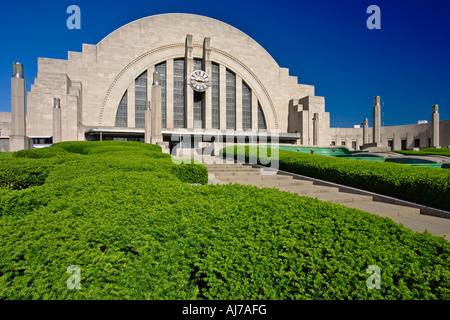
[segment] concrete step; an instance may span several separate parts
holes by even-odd
[[[426,230],[430,233],[439,236],[444,236],[448,241],[450,238],[450,219],[436,217],[432,216],[422,215],[414,215],[410,216],[395,216],[390,218],[397,223],[401,223],[405,227],[417,232],[423,232]]]
[[[251,169],[247,171],[241,170],[237,171],[223,170],[209,170],[209,173],[213,174],[217,177],[228,176],[234,176],[251,175],[253,176],[261,174],[259,170],[251,170]]]
[[[339,189],[334,187],[327,187],[315,185],[300,185],[288,186],[285,185],[277,187],[277,188],[283,191],[287,191],[301,195],[313,194],[322,193],[336,193],[340,190]]]
[[[223,181],[235,181],[239,183],[241,181],[248,181],[248,180],[252,181],[267,180],[271,181],[286,180],[293,180],[293,176],[281,175],[237,175],[239,176],[231,175],[224,175],[222,176],[215,176],[219,179]]]
[[[235,183],[245,185],[251,185],[259,187],[266,187],[271,188],[283,186],[284,187],[306,186],[312,186],[312,182],[303,180],[292,179],[290,180],[247,180],[235,181],[237,180],[229,181],[223,181],[223,183]]]
[[[416,216],[420,215],[420,209],[414,208],[376,201],[369,201],[367,202],[357,202],[345,203],[346,206],[375,214],[386,217],[392,218],[396,216]]]
[[[246,171],[255,171],[260,172],[260,170],[259,169],[255,169],[251,167],[244,166],[241,166],[237,167],[230,167],[232,168],[226,167],[207,167],[209,173],[210,172],[229,172]]]
[[[230,169],[241,167],[252,167],[249,165],[245,165],[237,163],[235,164],[215,164],[217,163],[210,164],[202,163],[208,168],[232,168]]]
[[[323,193],[312,193],[306,194],[304,195],[313,198],[317,198],[318,200],[341,204],[345,203],[354,202],[372,201],[373,197],[371,196],[354,194],[342,192],[327,192]]]

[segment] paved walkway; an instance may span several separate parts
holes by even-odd
[[[420,214],[420,209],[407,206],[377,201],[374,201],[373,197],[369,195],[365,195],[348,192],[341,192],[339,187],[324,186],[297,175],[280,172],[271,175],[267,174],[268,170],[255,166],[239,164],[204,164],[209,170],[209,184],[225,184],[234,183],[264,187],[271,187],[305,196],[316,198],[323,201],[327,201],[344,205],[348,207],[358,209],[385,217],[389,217],[395,222],[400,223],[414,231],[423,232],[426,230],[434,235],[445,236],[447,240],[450,240],[450,219],[442,218]]]

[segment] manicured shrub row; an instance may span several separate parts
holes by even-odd
[[[30,187],[30,186],[43,184],[48,174],[48,169],[49,165],[43,162],[37,162],[31,163],[27,161],[23,161],[3,158],[0,161],[0,187],[4,187],[13,189],[18,190]]]
[[[203,166],[186,164],[183,163],[172,167],[172,173],[176,176],[182,181],[185,182],[194,183],[207,184],[208,180],[208,173],[207,168]]]
[[[13,154],[14,157],[21,158],[48,158],[67,154],[67,151],[61,148],[55,147],[50,147],[52,148],[45,147],[47,148],[33,149],[27,149],[18,151]]]
[[[301,153],[279,150],[279,169],[299,174],[345,185],[379,193],[446,210],[450,210],[450,171],[446,169],[407,166],[402,164],[373,162],[364,160],[356,161],[347,159],[305,154]],[[251,154],[255,157],[259,151],[254,147],[242,147],[231,149],[232,154],[239,155],[248,159]],[[231,152],[228,148],[223,152]]]
[[[51,148],[55,148],[55,147],[66,150],[68,152],[72,153],[89,154],[91,151],[95,153],[100,153],[108,151],[113,151],[124,150],[128,151],[132,148],[140,150],[144,149],[150,151],[163,155],[161,152],[161,147],[157,145],[150,144],[146,144],[139,142],[112,141],[95,141],[89,142],[77,141],[72,142],[62,142],[54,144]],[[170,156],[165,154],[164,154],[164,156]]]
[[[45,162],[34,162],[18,161],[12,162],[0,159],[5,164],[0,166],[0,186],[16,189],[26,188],[33,185],[38,185],[43,183],[47,175],[47,168],[53,164],[63,161],[59,159],[62,156],[68,159],[84,161],[75,155],[98,155],[98,158],[105,158],[110,160],[112,154],[114,157],[114,164],[110,164],[110,168],[117,168],[140,171],[153,171],[157,169],[166,170],[177,177],[184,182],[206,184],[208,180],[208,173],[204,166],[196,164],[185,164],[177,165],[172,162],[170,155],[162,153],[160,146],[134,142],[101,141],[103,142],[62,142],[46,148],[27,150],[22,150],[14,153],[12,157],[19,158],[26,158],[37,159],[46,158]],[[104,170],[104,163],[101,163],[102,168],[97,168],[97,170]],[[136,156],[142,159],[136,161]]]
[[[440,155],[450,157],[450,149],[448,148],[424,148],[419,151],[399,150],[393,152],[407,155]]]
[[[73,155],[44,159],[52,164],[44,184],[21,190],[0,187],[0,299],[328,299],[450,299],[450,244],[445,239],[425,233],[414,233],[390,220],[360,211],[273,189],[237,185],[195,186],[182,182],[172,174],[170,159],[150,157],[153,151],[120,145],[121,149],[98,153],[92,147],[87,155]],[[366,282],[370,275],[366,271],[369,265],[377,265],[381,271],[381,289],[368,289]],[[80,268],[81,289],[69,290],[67,285],[70,275],[65,271],[74,264]],[[11,158],[13,162],[39,163],[41,159],[25,159]]]
[[[13,152],[0,152],[0,158],[9,158],[13,156]]]

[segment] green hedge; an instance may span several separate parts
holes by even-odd
[[[208,185],[192,186],[173,175],[171,159],[155,158],[143,147],[141,152],[121,146],[122,150],[76,155],[44,159],[51,164],[45,184],[21,190],[0,187],[0,299],[307,299],[450,299],[450,243],[444,239],[425,233],[417,233],[396,224],[391,220],[357,210],[273,189],[234,185]],[[367,289],[366,281],[369,276],[366,271],[369,265],[377,265],[381,271],[381,290]],[[81,268],[81,290],[69,290],[66,285],[70,275],[65,271],[74,264]],[[37,164],[44,160],[11,158],[10,161]]]
[[[13,156],[13,152],[0,152],[0,158],[9,158]]]
[[[98,160],[101,158],[108,162],[114,157],[113,164],[109,164],[109,168],[118,168],[139,171],[155,171],[164,167],[173,175],[183,182],[193,183],[206,184],[208,180],[208,173],[205,166],[197,164],[184,164],[178,165],[173,163],[169,154],[165,154],[161,152],[161,147],[157,145],[146,144],[139,142],[109,141],[93,142],[80,142],[61,142],[45,148],[28,150],[22,150],[14,153],[12,157],[19,158],[29,158],[34,159],[58,157],[59,156],[72,157],[75,155],[85,155],[96,156]],[[46,177],[44,173],[40,175],[33,170],[29,170],[30,166],[26,164],[22,164],[23,168],[14,164],[7,164],[4,168],[0,168],[0,186],[18,189],[27,187],[38,184],[42,184]],[[159,159],[162,161],[156,161],[152,159]],[[52,163],[59,160],[53,159]],[[106,163],[101,163],[102,168]],[[105,170],[97,168],[96,170]],[[69,170],[71,173],[75,170]]]
[[[67,151],[61,148],[55,147],[44,147],[46,148],[34,149],[26,149],[18,151],[13,154],[13,157],[22,158],[48,158],[67,154]]]
[[[49,165],[43,162],[38,162],[30,163],[26,161],[13,161],[4,159],[0,159],[0,187],[4,187],[13,189],[18,190],[30,187],[30,186],[39,185],[43,184],[48,174],[48,169]]]
[[[176,176],[182,181],[185,182],[194,183],[207,184],[208,180],[208,173],[207,168],[201,165],[185,164],[183,163],[172,167],[172,173]]]
[[[440,155],[450,157],[450,149],[448,148],[424,148],[419,151],[399,150],[393,151],[391,152],[407,155]]]
[[[446,210],[450,210],[450,171],[437,168],[416,167],[392,163],[382,163],[362,160],[356,161],[346,159],[279,150],[279,169],[307,176],[366,190]],[[234,154],[245,156],[248,161],[249,153],[249,147],[234,147]],[[255,146],[250,152],[258,152]],[[230,152],[229,148],[223,152]]]
[[[103,148],[103,152],[108,151],[129,150],[131,147],[161,153],[161,147],[157,145],[147,144],[140,142],[116,141],[94,141],[90,142],[78,141],[72,142],[62,142],[54,144],[51,146],[66,150],[68,152],[72,153],[89,154],[91,151],[99,153],[99,148]],[[106,150],[109,146],[110,150]]]

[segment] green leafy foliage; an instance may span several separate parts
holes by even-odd
[[[0,161],[0,187],[4,187],[18,190],[30,187],[30,186],[43,184],[48,174],[48,166],[45,162],[39,161],[32,163],[24,161],[2,158]]]
[[[90,142],[76,141],[70,142],[62,142],[54,144],[51,148],[57,147],[65,150],[68,152],[73,153],[88,154],[92,151],[95,153],[99,153],[107,151],[129,151],[130,148],[142,150],[143,149],[161,154],[161,147],[157,145],[150,144],[146,144],[139,142],[112,141],[94,141]]]
[[[279,150],[279,169],[307,176],[379,193],[446,210],[450,210],[450,171],[437,168],[421,167],[416,167],[393,163],[384,163],[360,160],[354,161],[343,158],[338,158],[307,154],[289,151]],[[223,153],[228,153],[248,160],[251,154],[260,161],[259,150],[255,147],[249,148],[244,146],[224,149]]]
[[[397,150],[392,152],[403,154],[406,155],[438,155],[450,157],[450,148],[424,148],[419,151],[401,150]]]
[[[197,165],[187,164],[182,163],[176,166],[172,167],[172,173],[176,176],[182,181],[185,182],[194,183],[207,184],[208,180],[208,173],[206,167]]]
[[[450,299],[450,244],[443,238],[413,232],[396,224],[391,220],[360,211],[273,189],[234,185],[191,185],[180,180],[194,181],[197,176],[204,181],[202,166],[187,165],[176,174],[170,159],[145,146],[120,144],[115,148],[98,152],[104,145],[84,147],[79,143],[66,145],[63,149],[80,154],[44,159],[10,158],[11,163],[23,162],[31,166],[45,160],[49,171],[45,183],[20,190],[0,187],[0,299]],[[381,270],[381,290],[369,290],[365,282],[369,276],[366,272],[368,265],[377,265]],[[69,290],[67,267],[77,265],[81,272],[81,289]]]
[[[18,151],[13,154],[13,157],[22,158],[49,158],[53,157],[67,154],[67,151],[61,148],[55,147],[44,147],[46,148],[34,149],[26,149]]]
[[[3,158],[8,158],[13,156],[13,152],[0,152],[0,159]]]

